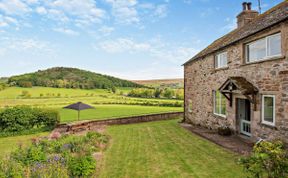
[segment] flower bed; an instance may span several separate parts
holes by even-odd
[[[32,145],[26,148],[19,147],[17,151],[13,152],[10,156],[0,162],[0,177],[39,177],[51,178],[58,177],[64,178],[73,177],[85,177],[94,176],[96,169],[96,160],[93,156],[94,153],[103,151],[108,143],[109,138],[105,135],[95,132],[90,132],[83,136],[69,135],[63,136],[57,139],[50,140],[46,138],[40,140],[34,139]]]

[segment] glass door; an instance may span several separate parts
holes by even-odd
[[[238,111],[237,116],[238,114],[238,118],[240,121],[240,132],[245,135],[247,136],[251,136],[251,125],[250,108],[250,104],[249,100],[243,99],[238,99]]]

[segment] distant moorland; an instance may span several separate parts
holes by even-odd
[[[135,83],[149,87],[158,88],[156,87],[165,88],[183,88],[184,86],[184,79],[157,79],[153,80],[132,80],[132,82],[136,82]]]

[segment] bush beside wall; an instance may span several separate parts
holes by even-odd
[[[13,134],[21,132],[27,132],[27,130],[32,130],[36,128],[38,129],[41,128],[54,128],[60,121],[60,115],[58,111],[54,110],[47,109],[33,108],[25,106],[15,106],[17,107],[7,108],[5,109],[0,112],[0,131],[2,135],[4,133]]]

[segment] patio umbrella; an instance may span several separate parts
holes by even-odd
[[[70,109],[78,111],[78,122],[80,119],[80,111],[83,110],[89,109],[93,109],[95,108],[91,106],[83,103],[81,102],[77,102],[79,103],[76,103],[69,105],[63,108],[66,109]]]

